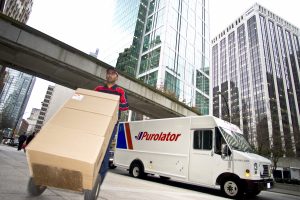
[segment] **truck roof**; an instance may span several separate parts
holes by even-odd
[[[201,116],[193,116],[181,117],[171,118],[153,119],[137,121],[133,121],[129,123],[149,123],[157,121],[174,121],[179,120],[186,119],[191,121],[191,129],[196,129],[213,128],[219,126],[242,134],[242,132],[239,128],[239,127],[231,123],[218,118],[211,115],[205,115]]]

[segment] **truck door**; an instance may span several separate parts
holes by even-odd
[[[213,132],[215,131],[210,129],[206,130],[200,129],[202,130],[193,130],[191,141],[190,159],[189,170],[189,181],[203,185],[214,185],[214,182],[212,177],[213,169],[215,165],[215,160],[213,150]]]
[[[218,127],[216,127],[215,130],[215,137],[214,142],[215,140],[214,151],[214,157],[215,161],[214,170],[213,175],[214,173],[215,179],[216,179],[218,175],[223,173],[226,172],[232,173],[233,171],[232,154],[229,148],[228,149],[228,155],[224,156],[223,154],[222,156],[222,146],[226,144],[226,142]]]

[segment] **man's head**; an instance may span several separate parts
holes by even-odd
[[[106,80],[107,84],[115,84],[115,83],[118,79],[118,73],[114,67],[109,67],[106,72]]]

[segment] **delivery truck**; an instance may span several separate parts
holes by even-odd
[[[203,186],[222,190],[225,195],[230,198],[236,198],[245,193],[250,196],[256,196],[263,190],[273,188],[273,179],[271,171],[271,161],[255,153],[250,145],[246,140],[241,131],[237,126],[215,117],[211,116],[196,116],[192,117],[186,117],[150,120],[119,123],[118,129],[117,142],[114,157],[114,166],[126,168],[133,177],[140,178],[148,174],[158,175],[162,178],[172,179],[177,181],[195,185]]]

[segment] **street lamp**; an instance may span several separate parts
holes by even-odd
[[[221,91],[218,91],[217,94],[222,96],[223,99],[226,105],[227,111],[229,118],[229,122],[231,122],[231,118],[230,113],[229,106],[227,101],[223,94],[222,95]]]

